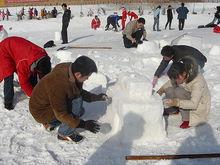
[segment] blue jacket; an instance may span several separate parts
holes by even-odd
[[[178,12],[178,17],[176,18],[181,19],[187,19],[187,15],[189,11],[186,7],[180,7],[176,9],[177,14]]]

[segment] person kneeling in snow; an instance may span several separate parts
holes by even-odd
[[[217,10],[215,14],[214,15],[214,20],[213,18],[212,22],[208,23],[210,24],[205,25],[205,27],[214,27],[220,24],[220,6],[217,6]]]
[[[51,65],[50,58],[47,53],[44,49],[25,39],[20,37],[9,37],[0,42],[0,83],[4,78],[4,105],[6,109],[10,110],[14,109],[13,103],[14,91],[14,86],[13,82],[14,76],[14,72],[16,72],[18,76],[19,84],[21,85],[21,89],[24,91],[27,96],[31,96],[32,91],[35,85],[37,84],[38,80],[45,76],[45,75],[51,71]]]
[[[154,74],[154,77],[152,82],[152,86],[155,87],[159,78],[167,67],[170,61],[174,61],[172,62],[178,61],[182,58],[186,56],[190,56],[194,58],[196,60],[200,67],[202,69],[207,61],[207,59],[200,51],[193,47],[185,45],[167,45],[163,47],[161,51],[161,56],[162,54],[163,58]]]
[[[189,57],[185,57],[179,61],[173,62],[173,63],[167,73],[170,79],[170,80],[163,85],[157,92],[160,96],[165,93],[164,105],[168,107],[164,111],[164,115],[169,115],[171,112],[180,111],[182,118],[182,123],[179,127],[184,129],[189,127],[198,125],[207,121],[207,119],[211,106],[211,96],[206,81],[201,73],[198,72],[198,65],[194,58],[187,56]]]
[[[83,101],[89,102],[98,101],[107,101],[108,97],[107,95],[102,93],[98,95],[94,94],[82,89],[83,82],[88,79],[93,72],[97,72],[97,66],[93,60],[85,56],[81,56],[72,63],[63,63],[59,64],[43,79],[37,84],[30,99],[29,104],[29,109],[32,115],[36,121],[44,125],[45,128],[50,131],[54,130],[56,127],[60,125],[58,132],[58,139],[63,140],[78,142],[82,140],[84,136],[82,136],[76,132],[76,128],[82,128],[90,131],[93,133],[97,133],[100,129],[100,125],[94,120],[83,120],[79,118],[84,114]]]
[[[93,17],[91,24],[91,28],[95,30],[98,28],[100,28],[101,23],[100,20],[96,14],[94,19]]]
[[[144,27],[145,23],[145,19],[143,18],[139,18],[138,20],[134,20],[129,22],[126,26],[123,32],[122,31],[123,37],[123,39],[125,48],[128,48],[137,47],[138,44],[142,44],[144,42],[141,39],[143,35],[143,40],[146,40],[146,31]]]

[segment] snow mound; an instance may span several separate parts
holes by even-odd
[[[210,48],[209,54],[215,56],[219,56],[220,54],[220,46],[217,45],[213,45],[215,46],[212,46],[211,50]]]
[[[60,50],[62,51],[57,51],[55,56],[60,60],[59,63],[66,62],[72,62],[73,60],[72,53],[70,51]]]
[[[104,74],[100,73],[93,73],[89,78],[88,80],[84,82],[84,84],[83,88],[94,93],[103,93],[103,92],[105,93],[106,92],[107,84],[107,78]]]
[[[185,35],[184,35],[178,39],[174,44],[179,45],[186,45],[191,46],[199,50],[201,50],[202,46],[202,38],[197,36]]]
[[[144,41],[143,44],[138,45],[137,50],[137,52],[141,53],[154,54],[156,49],[157,51],[159,49],[159,45],[155,42],[151,41],[146,41],[148,42]]]
[[[150,80],[146,79],[145,77],[134,74],[122,74],[116,85],[113,87],[113,91],[118,91],[111,94],[113,99],[112,104],[112,111],[107,111],[107,115],[111,116],[112,120],[112,134],[115,134],[122,130],[122,142],[131,142],[131,140],[135,142],[135,144],[143,144],[147,141],[162,141],[166,137],[165,124],[163,116],[163,107],[160,95],[154,94],[156,95],[151,95],[152,87]],[[138,128],[142,130],[136,139],[130,139],[129,137],[136,133]],[[136,118],[125,118],[125,116],[133,116],[130,114],[137,116],[141,119],[137,121]]]

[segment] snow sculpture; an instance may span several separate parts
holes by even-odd
[[[143,128],[143,131],[139,138],[132,140],[137,144],[144,144],[148,141],[162,141],[166,137],[165,124],[163,116],[163,107],[161,97],[157,94],[152,95],[152,86],[150,81],[144,77],[136,74],[126,74],[118,76],[120,77],[116,85],[111,89],[113,101],[112,102],[112,109],[107,111],[107,115],[110,115],[113,120],[111,124],[112,124],[112,129],[111,133],[114,134],[118,133],[123,128],[122,136],[121,138],[122,142],[131,142],[129,136],[136,133],[138,128]],[[124,121],[124,117],[129,114],[133,114],[138,115],[144,120],[144,123],[131,118],[126,119],[130,121]],[[124,126],[124,122],[130,123]]]
[[[150,41],[146,41],[148,42],[144,41],[143,44],[139,44],[137,48],[137,51],[141,53],[155,54],[155,50],[159,50],[159,46],[156,42]]]

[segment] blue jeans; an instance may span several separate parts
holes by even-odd
[[[77,118],[81,117],[84,113],[83,102],[82,97],[79,97],[79,98],[72,100],[72,105],[71,114],[72,116]],[[55,127],[59,125],[60,125],[59,130],[58,128],[58,133],[61,135],[67,136],[72,134],[74,133],[76,128],[73,128],[64,123],[61,123],[61,122],[57,120],[54,120],[49,123],[51,126],[55,126]]]

